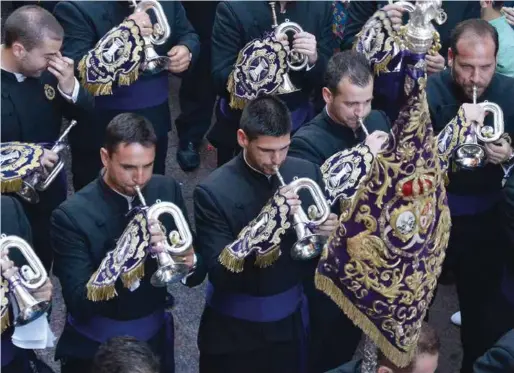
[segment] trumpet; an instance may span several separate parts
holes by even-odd
[[[22,187],[17,193],[22,199],[30,203],[35,204],[39,202],[39,195],[37,191],[45,191],[55,179],[64,167],[64,161],[60,156],[57,164],[56,164],[45,179],[43,172],[34,172],[27,180],[23,180]],[[58,155],[64,150],[69,148],[66,138],[71,129],[77,124],[77,120],[72,120],[69,125],[58,139],[54,146],[50,150]]]
[[[288,32],[292,32],[294,35],[303,31],[302,27],[297,23],[291,22],[287,19],[279,25],[276,14],[276,1],[269,2],[272,12],[272,16],[273,22],[272,27],[274,31],[275,38],[282,34],[287,35]],[[287,63],[289,70],[298,71],[305,69],[308,64],[308,56],[304,55],[300,53],[291,51],[287,57]],[[287,71],[283,77],[283,81],[278,90],[278,94],[287,94],[300,90],[292,82]]]
[[[473,124],[470,133],[466,138],[464,143],[455,150],[454,159],[454,163],[458,168],[465,169],[473,169],[484,166],[486,159],[485,147],[477,142],[480,141],[483,143],[492,143],[498,141],[504,132],[504,119],[502,110],[497,104],[486,101],[478,104],[482,106],[485,111],[493,114],[493,127],[489,126],[484,126],[480,128],[476,123]],[[477,85],[473,85],[473,103],[477,104]]]
[[[158,201],[150,207],[146,206],[146,202],[141,192],[140,187],[136,186],[135,189],[142,204],[146,209],[146,215],[148,220],[157,220],[163,214],[168,214],[172,216],[177,227],[177,230],[173,230],[168,237],[170,239],[165,241],[165,251],[157,254],[156,257],[158,264],[158,270],[152,275],[151,284],[156,287],[163,287],[172,283],[179,281],[189,273],[190,267],[185,263],[181,263],[173,260],[172,256],[178,256],[183,254],[191,248],[193,241],[193,237],[186,220],[180,208],[171,202],[164,202]]]
[[[0,237],[0,251],[12,248],[17,248],[24,257],[28,264],[22,266],[17,272],[7,279],[17,306],[17,312],[14,316],[14,325],[25,325],[44,315],[50,307],[51,301],[38,301],[30,294],[28,290],[35,290],[43,286],[49,277],[43,265],[29,244],[21,238],[16,236],[7,236],[3,233]]]
[[[318,234],[311,233],[311,226],[318,226],[324,223],[328,218],[330,214],[330,207],[324,196],[323,192],[316,182],[307,178],[297,178],[289,184],[295,193],[304,188],[309,191],[316,205],[310,206],[308,210],[309,218],[301,207],[293,216],[294,228],[297,235],[297,242],[291,247],[291,255],[293,259],[300,260],[308,260],[319,255],[328,239],[328,237]],[[274,169],[282,187],[287,185],[279,171],[278,166],[274,166]],[[311,216],[316,217],[311,219]]]
[[[358,122],[363,131],[365,135],[365,137],[368,137],[369,136],[369,132],[365,125],[364,126],[363,118],[359,117],[358,120]]]
[[[135,9],[135,12],[146,12],[150,10],[153,10],[155,14],[156,22],[153,26],[153,35],[143,37],[145,46],[144,47],[145,58],[141,65],[141,70],[148,74],[156,74],[166,69],[170,60],[165,56],[159,56],[155,50],[153,45],[161,45],[165,43],[170,36],[171,30],[166,16],[159,1],[155,0],[144,0],[137,2],[136,0],[132,0],[132,4]]]

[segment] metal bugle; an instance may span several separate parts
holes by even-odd
[[[44,285],[48,278],[47,273],[43,265],[29,244],[21,238],[13,235],[9,236],[2,234],[0,237],[0,250],[13,248],[17,248],[26,260],[28,264],[22,266],[17,272],[7,279],[10,285],[11,291],[16,303],[18,309],[14,316],[14,325],[25,325],[44,315],[50,307],[51,301],[37,301],[28,291],[38,289]]]
[[[149,74],[156,74],[166,69],[169,63],[169,58],[166,56],[159,56],[155,50],[153,45],[161,45],[165,43],[170,36],[171,30],[165,13],[159,1],[153,0],[143,0],[138,2],[135,0],[131,0],[136,12],[146,12],[150,10],[154,11],[156,19],[156,22],[153,26],[153,35],[145,36],[143,38],[145,46],[144,48],[145,56],[144,61],[141,65],[141,70]]]
[[[189,250],[193,243],[193,237],[182,211],[178,206],[170,202],[164,202],[158,201],[150,207],[148,207],[139,187],[137,185],[135,189],[142,204],[147,208],[146,215],[148,220],[158,220],[162,214],[168,214],[172,216],[177,229],[171,232],[164,244],[165,250],[157,254],[158,270],[152,275],[151,282],[153,286],[162,287],[181,280],[188,274],[191,268],[185,263],[178,262],[173,259],[173,256],[180,256]]]
[[[34,204],[39,202],[39,195],[36,191],[45,191],[55,179],[64,167],[64,161],[58,154],[69,147],[66,138],[71,129],[77,124],[77,120],[72,120],[69,125],[58,139],[55,144],[50,150],[58,155],[58,160],[56,164],[52,169],[47,177],[45,178],[42,172],[34,172],[27,180],[23,180],[21,190],[16,193],[26,201]]]
[[[297,213],[293,214],[293,222],[297,237],[297,242],[291,247],[291,255],[293,259],[300,260],[308,260],[319,255],[328,239],[327,235],[313,234],[309,226],[318,226],[322,224],[329,218],[330,212],[330,207],[325,197],[323,192],[316,182],[308,178],[297,178],[287,185],[279,171],[278,166],[274,166],[274,170],[280,182],[281,186],[290,186],[296,194],[300,189],[307,189],[311,194],[315,204],[309,207],[309,215],[316,215],[316,220],[310,219],[306,214],[304,210],[300,207]]]
[[[276,1],[269,2],[272,12],[274,35],[277,37],[282,34],[287,35],[288,32],[292,32],[294,35],[303,31],[302,27],[297,23],[291,22],[287,19],[279,25],[278,24],[276,13]],[[305,69],[308,64],[308,56],[292,51],[290,51],[287,57],[287,64],[289,69],[293,71],[299,71]],[[278,91],[279,94],[287,94],[300,90],[292,82],[287,71],[283,77],[283,81]]]
[[[464,143],[455,150],[454,159],[454,163],[458,168],[467,169],[472,169],[484,166],[487,158],[484,146],[478,143],[479,140],[484,143],[492,143],[498,141],[504,132],[504,119],[502,110],[497,104],[486,101],[478,103],[485,111],[493,114],[493,127],[489,126],[480,127],[475,123],[472,124],[472,128]],[[473,87],[473,103],[477,105],[477,92],[478,88],[475,84]]]

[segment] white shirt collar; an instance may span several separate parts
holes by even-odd
[[[249,164],[249,163],[246,158],[246,149],[244,149],[243,152],[243,157],[245,162],[249,168],[258,173],[264,175],[269,181],[272,175],[268,175],[258,170]]]

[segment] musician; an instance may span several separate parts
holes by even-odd
[[[495,73],[498,48],[498,35],[494,27],[484,20],[475,19],[461,22],[454,30],[451,37],[451,47],[448,55],[450,69],[429,77],[427,84],[427,95],[432,121],[436,132],[440,131],[456,114],[462,104],[472,102],[473,86],[477,85],[477,102],[489,101],[498,104],[503,111],[505,135],[496,143],[485,144],[487,164],[482,168],[471,171],[457,170],[449,173],[448,201],[452,217],[451,235],[445,262],[446,270],[454,272],[462,318],[461,336],[464,352],[462,372],[470,372],[474,361],[490,347],[504,333],[513,326],[512,309],[506,305],[500,290],[500,278],[503,272],[504,254],[512,247],[506,241],[499,210],[504,169],[514,157],[510,140],[514,134],[514,109],[510,99],[514,93],[514,79]],[[484,123],[492,126],[492,115],[488,115]],[[487,255],[483,254],[487,247]]]
[[[198,34],[201,46],[197,62],[182,78],[179,94],[180,106],[180,113],[175,122],[179,139],[179,148],[177,152],[177,162],[183,171],[192,171],[200,165],[200,156],[199,151],[204,137],[211,125],[213,110],[216,99],[216,94],[211,76],[211,42],[213,25],[218,1],[182,1],[187,17]]]
[[[100,346],[95,356],[91,373],[159,373],[160,367],[160,363],[158,358],[149,347],[147,343],[138,340],[132,337],[122,336],[124,337],[115,337],[107,341]]]
[[[377,366],[376,373],[392,373],[396,372],[409,373],[435,373],[438,366],[439,352],[441,344],[439,338],[435,329],[427,323],[423,323],[421,327],[420,336],[417,345],[416,354],[414,359],[407,367],[399,368],[386,358],[382,352],[378,349]],[[361,372],[362,360],[352,361],[326,373],[357,373]]]
[[[157,268],[156,260],[149,258],[134,261],[139,264],[131,267],[133,276],[129,275],[130,285],[125,285],[119,281],[111,286],[91,285],[92,274],[119,273],[119,268],[110,266],[104,259],[110,255],[131,217],[128,212],[142,203],[137,199],[134,187],[139,186],[148,205],[154,204],[156,200],[169,201],[178,206],[186,217],[187,213],[178,182],[171,178],[152,174],[157,138],[150,122],[142,116],[132,113],[123,113],[115,117],[107,127],[104,146],[101,150],[101,157],[104,168],[96,179],[72,196],[53,212],[51,222],[52,226],[51,237],[55,255],[54,273],[60,280],[68,315],[66,324],[56,350],[56,359],[61,360],[62,373],[90,372],[92,360],[100,344],[110,338],[121,335],[129,335],[148,342],[152,350],[162,358],[162,372],[173,372],[173,321],[164,309],[167,303],[166,287],[160,288],[151,285],[150,278]],[[162,251],[162,242],[165,238],[157,223],[150,222],[148,235],[151,245],[143,241],[144,233],[137,233],[131,241],[138,250]],[[162,223],[168,232],[174,227],[173,221],[162,218]],[[192,265],[194,253],[190,250],[183,256],[187,264]],[[118,254],[123,258],[123,250]],[[194,281],[194,275],[188,279]]]
[[[4,317],[4,302],[2,299],[2,337],[1,346],[2,372],[7,373],[29,373],[29,360],[39,365],[44,363],[38,360],[32,350],[21,349],[12,343],[12,337],[14,330],[12,316],[12,304],[6,304],[7,312]],[[32,245],[32,232],[29,222],[21,204],[18,200],[9,196],[1,195],[1,219],[2,225],[1,232],[8,236],[12,235],[20,237],[28,243]],[[9,278],[18,270],[10,259],[5,255],[8,255],[17,262],[24,259],[14,249],[9,252],[2,252],[0,261],[2,274],[2,282]],[[52,285],[49,278],[41,288],[30,292],[33,297],[38,300],[50,300],[52,295]],[[2,288],[2,297],[6,297],[7,293]],[[9,302],[14,298],[9,297]]]
[[[362,118],[366,129],[371,135],[374,131],[389,132],[391,124],[384,112],[371,109],[371,102],[373,98],[373,76],[366,58],[361,54],[351,51],[345,51],[336,54],[330,58],[327,66],[322,93],[325,104],[324,110],[295,133],[292,139],[288,155],[308,160],[320,166],[332,155],[340,151],[354,146],[363,141],[370,143],[378,139],[374,137],[367,139],[364,131],[357,118]]]
[[[243,103],[231,106],[232,96],[228,90],[228,85],[231,81],[231,75],[236,71],[235,66],[242,49],[255,39],[273,33],[273,13],[269,2],[235,2],[225,1],[218,4],[212,35],[212,76],[215,88],[220,98],[216,111],[216,122],[208,134],[208,140],[217,148],[218,167],[228,161],[239,151],[236,136]],[[275,2],[277,25],[281,24],[287,19],[300,25],[305,32],[296,34],[292,47],[308,57],[308,63],[305,69],[300,71],[289,71],[289,75],[294,86],[300,90],[290,93],[280,94],[280,98],[285,102],[292,113],[294,131],[314,116],[309,99],[312,92],[316,92],[325,70],[326,64],[335,47],[335,40],[332,31],[332,10],[330,2],[295,2],[281,1]],[[246,77],[241,84],[248,83],[251,94],[270,86],[260,81],[254,82],[251,77],[253,71],[242,68],[241,74]],[[283,68],[277,59],[268,63],[280,65],[278,69]],[[289,42],[281,39],[283,44],[290,50]]]
[[[181,74],[188,71],[198,56],[199,50],[198,36],[187,19],[182,5],[178,1],[160,2],[169,25],[171,33],[165,43],[154,47],[159,56],[169,56],[168,70],[154,75],[140,73],[136,81],[129,73],[126,78],[131,85],[115,86],[111,89],[112,94],[100,95],[94,87],[104,87],[101,82],[94,83],[91,90],[95,95],[95,112],[79,118],[79,123],[88,123],[87,130],[74,131],[70,138],[72,149],[72,167],[75,191],[81,188],[96,178],[102,166],[98,156],[106,126],[117,114],[125,112],[135,112],[148,118],[154,126],[158,139],[154,169],[156,174],[164,174],[168,142],[168,133],[171,128],[171,121],[168,96],[169,94],[168,73]],[[102,52],[102,45],[97,44],[103,37],[116,41],[117,33],[107,33],[115,27],[121,26],[125,19],[132,20],[137,26],[142,36],[150,36],[155,19],[144,12],[135,12],[130,1],[104,1],[100,2],[82,1],[67,2],[63,1],[55,7],[54,14],[64,27],[65,35],[63,50],[64,55],[79,61],[86,56],[90,57]],[[116,73],[125,71],[127,66],[115,59]],[[87,63],[78,68],[77,74],[88,74]],[[129,38],[126,45],[134,50],[135,40]],[[128,62],[136,65],[135,57]]]
[[[5,37],[1,57],[1,81],[2,89],[1,112],[2,121],[1,132],[1,142],[17,141],[31,143],[41,143],[50,148],[59,137],[63,116],[70,119],[93,109],[92,100],[78,83],[73,74],[74,61],[60,54],[63,38],[63,30],[55,18],[47,11],[34,5],[18,8],[6,19],[4,29]],[[46,268],[50,268],[52,260],[52,252],[49,246],[49,220],[51,211],[65,199],[67,190],[65,173],[63,171],[45,192],[40,192],[40,202],[36,204],[22,203],[32,227],[34,248]],[[54,154],[50,156],[54,160],[58,158]]]
[[[345,51],[336,54],[330,58],[325,75],[325,82],[322,92],[326,106],[321,113],[298,130],[292,138],[288,156],[304,159],[321,166],[329,157],[338,152],[352,147],[363,141],[370,147],[379,149],[387,137],[385,132],[389,132],[390,124],[384,112],[371,110],[371,102],[373,95],[373,75],[366,58],[357,52]],[[361,333],[337,306],[323,293],[313,289],[308,293],[311,322],[311,363],[313,372],[324,372],[351,359],[361,337]],[[372,135],[366,136],[357,119],[363,118],[365,127]],[[339,213],[337,204],[334,209]]]
[[[272,167],[277,165],[286,183],[292,181],[295,176],[309,178],[321,184],[319,168],[312,163],[286,156],[290,141],[291,117],[286,105],[274,96],[256,98],[244,108],[238,133],[238,142],[243,148],[243,152],[226,164],[216,170],[197,186],[194,192],[196,229],[198,241],[197,248],[204,259],[209,276],[206,304],[199,327],[200,372],[288,372],[304,371],[306,360],[306,328],[308,321],[306,305],[301,286],[302,280],[313,272],[315,261],[294,261],[289,253],[297,237],[289,222],[288,215],[295,212],[301,201],[287,186],[279,191],[280,183]],[[328,236],[336,224],[337,216],[333,214],[315,231]],[[241,257],[239,250],[254,249],[253,245],[260,247],[255,256]],[[260,220],[265,215],[272,218]]]

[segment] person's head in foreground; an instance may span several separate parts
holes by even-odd
[[[116,337],[107,341],[100,346],[94,358],[91,373],[159,373],[160,369],[160,365],[158,357],[153,353],[146,342],[140,341],[133,337],[126,336],[122,337]]]
[[[267,96],[257,98],[249,102],[244,109],[240,121],[240,128],[237,133],[237,139],[239,144],[244,150],[245,157],[250,166],[265,174],[270,175],[275,174],[273,167],[281,165],[286,158],[290,143],[290,134],[292,126],[291,115],[287,106],[278,98],[271,96]]]
[[[435,329],[426,323],[423,323],[421,329],[420,335],[414,360],[407,367],[399,368],[392,363],[379,351],[378,356],[378,366],[377,373],[434,373],[438,366],[438,362],[440,345],[440,341]]]
[[[36,5],[28,5],[19,8],[13,12],[5,21],[4,30],[4,51],[7,55],[2,58],[4,64],[13,72],[20,73],[28,77],[39,77],[49,66],[49,61],[56,56],[60,56],[60,50],[63,42],[64,34],[64,30],[57,20],[50,12]]]
[[[157,138],[152,125],[149,120],[142,116],[132,113],[122,113],[113,118],[107,126],[104,145],[100,151],[101,160],[105,169],[104,179],[110,187],[125,195],[131,196],[136,194],[134,187],[138,186],[142,189],[152,178]]]
[[[451,45],[448,52],[448,64],[451,68],[451,71],[454,82],[459,86],[467,97],[471,99],[473,96],[473,86],[477,85],[477,97],[481,96],[490,84],[496,69],[499,44],[498,33],[494,27],[486,21],[481,19],[470,19],[459,23],[452,31],[451,36]]]

